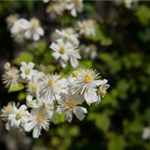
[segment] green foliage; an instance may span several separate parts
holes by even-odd
[[[108,150],[115,150],[113,149],[118,150],[123,150],[125,148],[126,142],[123,136],[122,135],[118,135],[114,133],[110,133],[110,140],[108,144]]]
[[[22,61],[29,62],[34,60],[34,58],[30,52],[23,52],[25,51],[22,52],[15,58],[13,62],[14,62],[14,63],[19,65]]]
[[[137,9],[136,14],[136,15],[141,23],[145,25],[148,25],[149,23],[150,15],[150,11],[149,7],[146,6],[146,5],[142,5]]]
[[[97,25],[96,30],[96,35],[90,35],[89,38],[94,41],[100,41],[101,45],[104,46],[110,46],[112,43],[112,39],[106,35],[102,29],[101,30],[100,26]]]

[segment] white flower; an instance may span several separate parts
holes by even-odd
[[[40,101],[32,98],[34,97],[31,95],[27,95],[26,99],[26,103],[29,108],[36,108],[40,107],[43,103],[43,101]]]
[[[15,22],[16,22],[19,17],[18,14],[11,14],[13,15],[9,15],[6,19],[6,23],[7,21],[8,27],[10,27],[11,28]]]
[[[14,90],[19,88],[21,85],[18,81],[19,79],[19,70],[17,68],[13,67],[11,67],[9,63],[6,63],[5,66],[5,72],[2,77],[3,82],[5,85],[5,87],[11,89],[9,90]]]
[[[29,26],[24,35],[26,39],[33,39],[35,41],[39,40],[41,38],[39,37],[44,35],[44,31],[42,27],[41,27],[38,19],[34,18],[32,18],[29,23]]]
[[[144,140],[148,140],[146,139],[150,140],[150,127],[146,127],[143,129],[142,137]]]
[[[61,30],[62,31],[56,30],[56,33],[60,36],[58,37],[64,39],[64,41],[67,41],[72,43],[73,44],[78,46],[79,45],[79,41],[78,36],[79,36],[76,32],[75,34],[75,30],[72,28],[68,28]]]
[[[68,42],[67,43],[63,43],[65,42],[61,39],[60,39],[56,41],[58,42],[56,43],[52,43],[50,47],[54,52],[53,51],[52,55],[57,61],[58,59],[62,67],[66,67],[66,63],[67,63],[69,59],[71,64],[74,68],[75,67],[79,64],[78,63],[77,59],[81,58],[80,57],[79,52],[78,54],[78,50],[76,50],[75,46]]]
[[[44,73],[42,72],[37,72],[31,79],[28,83],[27,87],[27,91],[30,92],[28,93],[34,96],[36,96],[34,95],[38,96],[38,91],[37,93],[39,86],[39,81],[44,75]]]
[[[24,128],[26,132],[31,132],[29,131],[33,130],[33,136],[34,138],[38,138],[41,134],[41,130],[43,129],[47,131],[49,130],[49,125],[50,119],[49,117],[46,109],[45,106],[40,106],[42,107],[32,109],[30,115],[28,119],[28,121],[24,126]]]
[[[30,79],[36,74],[36,70],[33,69],[35,64],[33,62],[29,62],[28,65],[26,62],[22,62],[21,65],[20,69],[21,71],[21,77],[24,79],[32,80]]]
[[[90,104],[98,101],[98,96],[96,92],[96,87],[101,85],[105,83],[105,80],[98,80],[99,78],[99,73],[95,72],[97,71],[89,70],[79,70],[76,79],[72,85],[72,90],[73,94],[79,93],[83,95],[85,99],[86,103],[90,105]]]
[[[54,52],[53,51],[52,55],[56,60],[60,59],[61,62],[61,60],[64,61],[66,64],[69,58],[68,55],[68,53],[72,47],[72,44],[68,43],[65,44],[62,39],[60,39],[56,41],[58,42],[56,43],[52,43],[50,47]],[[61,65],[63,65],[62,63]]]
[[[98,100],[99,98],[98,102],[102,101],[101,100],[101,98],[102,98],[106,95],[107,91],[107,89],[111,86],[108,84],[107,83],[108,80],[105,79],[104,81],[106,81],[99,87],[98,92],[98,98],[99,96]]]
[[[81,106],[77,106],[83,103],[84,99],[84,97],[83,96],[78,94],[73,95],[72,96],[71,91],[69,91],[68,94],[64,94],[60,95],[62,96],[60,101],[59,102],[59,106],[57,108],[57,112],[60,114],[64,112],[65,112],[65,120],[68,120],[66,121],[70,122],[72,121],[73,113],[80,121],[84,119],[85,115],[87,112],[86,108],[85,108]]]
[[[93,35],[95,35],[96,26],[96,22],[93,20],[89,20],[91,19],[77,22],[77,29],[78,29],[80,34],[82,34],[86,36]]]
[[[60,93],[66,93],[67,87],[66,79],[64,78],[61,79],[59,75],[55,75],[50,74],[43,76],[43,77],[40,82],[39,85],[39,93],[40,97],[44,97],[42,98],[46,100],[44,101],[53,102],[51,101],[56,100],[60,99]]]
[[[26,105],[22,105],[18,108],[15,106],[13,106],[13,113],[8,116],[10,117],[8,117],[10,121],[11,126],[13,127],[17,127],[22,126],[23,127],[25,122],[27,122],[28,121],[29,113],[28,113]]]
[[[67,0],[68,4],[67,3],[66,9],[70,11],[71,15],[75,17],[77,16],[77,12],[81,12],[83,9],[83,0]]]
[[[97,51],[97,47],[95,45],[91,44],[91,45],[86,46],[88,45],[81,45],[80,47],[82,55],[82,57],[87,59],[88,58],[92,59],[92,60],[96,58],[98,54]]]
[[[25,31],[29,28],[29,24],[30,24],[28,20],[21,18],[22,19],[18,19],[17,22],[16,20],[11,29],[11,33],[14,38],[18,41],[22,41],[24,39],[24,35]]]
[[[66,3],[61,1],[62,2],[54,2],[50,4],[47,8],[47,12],[50,16],[52,18],[56,18],[58,16],[64,15],[63,14],[66,8]]]
[[[11,102],[10,102],[6,105],[8,106],[6,106],[1,110],[2,114],[1,115],[3,119],[3,120],[8,121],[9,117],[9,115],[13,113],[14,112],[14,108],[15,104]]]

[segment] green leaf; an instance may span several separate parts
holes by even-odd
[[[141,23],[145,25],[148,25],[149,24],[150,14],[150,9],[145,5],[141,5],[137,10],[135,14],[138,18]]]
[[[98,128],[103,131],[106,132],[108,129],[110,125],[110,122],[108,117],[104,114],[100,115],[99,116],[95,121],[95,123],[97,127]]]
[[[126,144],[126,142],[123,136],[115,134],[116,133],[111,133],[110,135],[110,139],[108,143],[108,150],[123,150],[125,148]]]
[[[102,46],[109,46],[113,44],[111,43],[113,43],[111,38],[105,35],[104,31],[101,30],[103,29],[99,28],[101,27],[97,25],[96,28],[96,35],[91,35],[87,37],[94,41],[100,41]]]
[[[88,119],[94,121],[97,128],[103,131],[104,132],[106,132],[108,129],[110,125],[110,122],[108,116],[107,116],[104,114],[94,113],[90,113],[88,117]]]
[[[41,40],[38,44],[38,49],[36,51],[40,54],[41,54],[45,51],[46,47],[47,47],[46,42],[42,41]]]
[[[18,84],[17,86],[10,87],[8,90],[9,94],[11,92],[14,92],[22,90],[24,87],[22,84]]]
[[[55,119],[54,124],[57,124],[65,122],[64,118],[64,114],[61,114],[55,113],[56,121]]]
[[[19,65],[22,61],[29,62],[34,60],[34,59],[31,53],[27,52],[21,52],[13,61],[14,63]]]

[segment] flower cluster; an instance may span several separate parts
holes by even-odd
[[[71,122],[74,114],[78,120],[82,121],[87,113],[87,109],[81,105],[85,103],[89,105],[93,103],[99,103],[104,96],[105,96],[106,92],[109,87],[108,80],[101,78],[99,73],[95,70],[85,69],[81,69],[75,70],[66,78],[64,78],[59,75],[55,73],[45,73],[41,71],[34,68],[35,64],[32,62],[27,63],[23,61],[19,69],[12,67],[8,62],[5,66],[5,73],[3,76],[3,82],[9,90],[16,89],[18,90],[21,86],[26,89],[26,103],[22,104],[17,104],[17,105],[13,102],[7,103],[9,104],[2,109],[2,117],[6,122],[6,129],[9,130],[12,128],[20,128],[26,132],[33,131],[33,137],[38,138],[41,133],[42,128],[48,132],[50,123],[54,122],[57,118],[55,115],[56,113],[64,116],[64,120]],[[57,47],[57,44],[52,46]],[[60,43],[63,41],[59,41]]]
[[[6,20],[12,36],[16,41],[24,41],[24,39],[29,40],[37,41],[41,38],[40,37],[44,35],[44,31],[42,27],[41,28],[40,23],[38,19],[37,18],[33,18],[29,20],[28,20],[24,18],[19,18],[19,16],[15,14],[16,15],[12,15],[8,16]]]
[[[65,11],[69,11],[72,16],[75,17],[76,17],[78,12],[82,12],[83,10],[83,0],[57,0],[56,2],[52,2],[47,8],[47,11],[50,15],[50,17],[55,18],[58,16],[62,16],[65,12]]]
[[[79,37],[82,35],[86,36],[95,35],[96,22],[93,20],[83,20],[85,21],[81,21],[77,22],[77,24],[75,28],[68,28],[60,30],[56,30],[52,35],[52,39],[56,41],[57,42],[53,42],[50,47],[54,52],[52,54],[53,57],[60,63],[63,68],[66,67],[68,61],[70,61],[72,67],[77,67],[79,63],[78,64],[78,59],[81,59],[81,56],[79,52],[80,52],[78,48],[79,48],[80,41],[79,43]],[[87,58],[86,55],[90,55],[91,58],[95,58],[97,54],[96,52],[96,48],[90,47],[86,47],[88,48],[84,48],[83,53],[84,51],[83,56]],[[79,35],[78,33],[79,31]]]

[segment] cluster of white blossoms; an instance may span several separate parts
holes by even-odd
[[[28,20],[24,18],[19,18],[19,16],[15,14],[13,15],[11,15],[7,17],[6,21],[8,25],[9,30],[10,28],[11,36],[17,41],[24,41],[25,39],[28,40],[38,41],[40,38],[40,37],[44,35],[44,31],[42,27],[41,28],[40,23],[38,19],[37,18],[33,18],[29,20]]]
[[[87,58],[89,58],[93,60],[97,57],[98,53],[97,52],[97,48],[94,44],[86,45],[82,44],[80,47],[82,54],[83,58],[89,59]]]
[[[78,64],[78,59],[82,58],[81,57],[79,53],[79,51],[76,46],[71,43],[67,41],[62,40],[64,39],[59,39],[57,40],[55,41],[57,42],[53,42],[50,47],[53,51],[52,55],[55,59],[59,61],[62,67],[66,67],[68,60],[70,61],[72,67],[74,67],[74,68],[78,66],[79,62]]]
[[[69,11],[72,16],[75,17],[76,17],[78,12],[79,12],[79,13],[83,11],[83,0],[58,0],[56,1],[54,3],[54,1],[50,3],[51,4],[47,7],[47,11],[50,15],[50,17],[55,18],[58,16],[62,16],[65,12],[65,11]]]
[[[19,89],[21,84],[26,91],[26,101],[22,104],[17,104],[17,105],[13,102],[7,103],[9,104],[2,109],[2,117],[6,122],[6,129],[9,130],[12,128],[17,128],[22,130],[26,132],[32,132],[34,138],[38,138],[41,134],[42,129],[48,131],[51,123],[57,120],[55,114],[59,114],[64,116],[64,120],[71,122],[74,116],[81,121],[87,113],[87,109],[81,105],[85,103],[89,105],[93,103],[99,103],[106,93],[109,87],[108,80],[102,79],[100,75],[97,71],[88,69],[81,69],[75,70],[66,78],[62,77],[55,73],[45,73],[39,70],[35,69],[35,64],[32,62],[27,63],[22,61],[20,68],[13,67],[8,63],[6,63],[4,68],[5,72],[3,76],[3,82],[6,86],[6,88],[11,89]],[[56,52],[58,45],[53,43],[52,47],[54,47]],[[62,40],[57,41],[59,45],[64,44]],[[68,44],[64,46],[66,48],[71,45]],[[61,58],[69,57],[67,55]]]
[[[89,20],[78,21],[77,25],[77,29],[81,35],[89,36],[92,35],[94,36],[96,31],[95,32],[96,28],[96,21],[95,21],[91,19],[87,19]]]
[[[70,61],[71,66],[74,68],[78,66],[79,64],[78,59],[81,59],[81,54],[83,54],[84,59],[89,57],[87,56],[91,56],[89,58],[94,59],[97,56],[96,47],[92,46],[90,46],[82,48],[80,46],[79,37],[83,35],[86,36],[95,35],[96,26],[96,22],[93,20],[83,20],[85,21],[81,21],[77,22],[77,24],[75,28],[66,28],[61,30],[57,30],[53,33],[52,34],[52,39],[54,42],[50,45],[50,49],[54,50],[53,51],[52,56],[60,63],[63,68],[67,66],[68,61]],[[83,52],[79,51],[79,47],[81,48]]]

